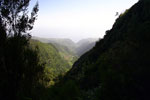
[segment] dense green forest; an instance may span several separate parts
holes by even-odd
[[[31,37],[29,33],[28,33],[33,27],[35,21],[37,17],[38,7],[38,3],[34,6],[32,11],[31,12],[31,16],[28,16],[28,7],[30,0],[0,0],[0,80],[0,99],[3,100],[26,100],[32,97],[32,98],[36,98],[37,89],[44,87],[43,84],[44,71],[45,67],[44,68],[44,63],[40,63],[40,59],[39,59],[37,50],[35,49],[36,50],[31,49],[29,45],[29,41]]]
[[[47,84],[48,85],[52,85],[54,84],[54,80],[61,75],[62,76],[69,70],[71,69],[71,65],[69,64],[70,62],[63,59],[59,53],[59,51],[51,44],[41,43],[40,41],[34,40],[30,40],[30,44],[31,48],[36,49],[38,49],[38,55],[40,59],[40,62],[45,63],[45,73],[46,75],[45,80]]]
[[[82,39],[76,43],[70,39],[64,38],[42,38],[33,36],[32,39],[38,40],[42,42],[43,43],[50,43],[52,44],[57,48],[61,55],[64,59],[68,60],[70,59],[71,61],[69,62],[73,62],[82,55],[91,49],[95,46],[96,41],[98,41],[98,38],[92,38]]]
[[[149,33],[150,31],[150,0],[140,0],[140,1],[120,15],[116,20],[111,30],[106,31],[106,34],[103,39],[96,43],[96,46],[91,50],[85,54],[80,57],[77,62],[74,63],[73,67],[61,81],[52,88],[50,94],[53,98],[53,100],[111,100],[145,100],[149,99],[149,92],[147,92],[149,89],[149,78],[148,80],[150,70],[149,65],[150,47],[149,43],[150,37]],[[54,90],[57,95],[53,93]]]
[[[150,100],[149,93],[150,83],[149,79],[150,73],[150,59],[149,61],[150,53],[150,8],[150,0],[140,0],[134,5],[119,16],[116,20],[112,28],[112,29],[106,31],[104,38],[99,40],[93,48],[84,54],[73,64],[72,68],[69,60],[63,58],[61,51],[63,47],[60,49],[55,45],[51,43],[43,43],[36,40],[32,40],[30,34],[23,34],[27,32],[33,28],[34,22],[37,16],[38,8],[38,4],[36,4],[31,13],[31,18],[27,14],[27,8],[30,0],[11,0],[13,1],[5,0],[0,0],[0,68],[0,99],[5,100]],[[68,72],[65,74],[63,73]]]

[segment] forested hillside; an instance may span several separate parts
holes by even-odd
[[[52,44],[57,48],[58,52],[63,59],[67,62],[68,62],[71,67],[78,58],[79,58],[78,55],[74,54],[76,53],[71,50],[69,49],[71,48],[57,43],[49,43]]]
[[[32,28],[37,17],[38,7],[38,3],[34,6],[30,17],[28,12],[28,8],[30,0],[0,0],[0,79],[0,100],[149,100],[150,78],[149,80],[150,72],[150,59],[149,61],[150,53],[150,0],[140,0],[134,5],[123,13],[118,17],[113,25],[112,29],[106,31],[104,38],[99,40],[95,45],[87,40],[82,40],[76,44],[70,40],[66,39],[59,40],[57,39],[46,39],[40,38],[39,40],[31,37],[29,33]],[[80,49],[77,54],[77,44]],[[78,56],[80,58],[74,63]]]
[[[150,38],[150,0],[141,0],[133,6],[122,14],[119,17],[114,24],[112,29],[107,31],[103,39],[96,43],[96,46],[91,50],[85,54],[80,57],[78,61],[74,64],[72,69],[68,73],[60,84],[60,90],[63,89],[65,88],[64,95],[72,95],[72,97],[65,97],[59,94],[63,92],[60,91],[58,94],[61,98],[56,98],[52,100],[62,100],[61,97],[65,99],[63,100],[132,100],[143,100],[150,99],[148,94],[149,86],[150,82],[148,78],[150,75],[150,67],[149,69],[150,63],[149,59],[150,53],[150,44],[149,46]],[[66,84],[70,85],[70,88],[66,86]],[[68,91],[73,91],[73,94],[72,94]]]
[[[29,43],[31,36],[31,35],[27,33],[32,29],[35,21],[37,17],[38,7],[38,3],[35,5],[31,11],[31,16],[29,16],[28,7],[30,0],[0,0],[0,99],[3,100],[26,100],[32,98],[36,98],[35,95],[37,94],[37,90],[44,86],[41,84],[43,83],[44,69],[45,69],[44,64],[39,62],[40,60],[37,51],[30,48]]]
[[[64,59],[68,60],[69,59],[74,60],[69,62],[73,62],[82,55],[91,49],[95,46],[96,41],[98,41],[98,38],[91,38],[83,39],[79,41],[76,43],[69,39],[55,38],[42,38],[33,36],[32,39],[38,40],[44,43],[50,43],[54,45],[60,52],[60,53]]]
[[[47,78],[47,82],[49,80],[50,83],[48,84],[50,85],[54,84],[54,79],[55,79],[60,75],[64,75],[69,69],[70,71],[71,65],[67,61],[63,59],[59,53],[59,52],[54,45],[50,44],[42,43],[40,41],[34,40],[30,40],[30,46],[34,49],[36,49],[37,48],[40,59],[40,62],[45,63],[45,65],[46,69],[45,69],[47,76],[48,74]]]
[[[75,51],[76,45],[72,40],[65,38],[42,38],[33,36],[32,39],[38,40],[44,43],[50,43],[54,44],[57,48],[57,45],[59,45],[58,48],[59,50],[59,46],[62,46],[67,48],[69,52],[70,53],[75,54]]]

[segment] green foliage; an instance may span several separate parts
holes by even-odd
[[[39,62],[38,53],[37,55],[37,50],[34,50],[29,47],[29,43],[30,35],[25,33],[32,29],[35,20],[37,16],[38,8],[38,4],[35,5],[32,12],[30,18],[28,15],[28,9],[29,1],[31,0],[0,0],[0,37],[0,79],[1,77],[0,84],[0,99],[5,100],[14,100],[27,99],[31,99],[32,95],[32,94],[36,92],[34,91],[38,85],[43,83],[41,83],[43,76],[44,68],[44,64],[40,63]]]
[[[52,43],[56,48],[58,51],[60,55],[65,61],[69,63],[69,64],[71,67],[76,60],[77,60],[78,56],[76,55],[74,50],[72,50],[72,47],[68,47],[58,43]]]
[[[73,79],[77,83],[80,89],[80,96],[77,95],[78,99],[83,100],[143,100],[150,99],[148,94],[149,86],[150,82],[148,77],[150,76],[150,68],[147,66],[150,66],[149,60],[150,54],[150,25],[150,2],[142,0],[136,4],[119,17],[116,21],[111,30],[107,31],[103,39],[96,43],[96,46],[91,50],[85,54],[74,64],[72,68],[68,73],[64,80],[68,81]]]
[[[27,15],[27,8],[30,0],[14,0],[16,1],[1,0],[0,17],[0,74],[1,72],[0,79],[0,98],[4,100],[9,100],[13,99],[18,100],[74,100],[142,100],[149,99],[149,89],[150,63],[149,59],[150,55],[150,33],[150,2],[147,0],[141,0],[136,4],[119,17],[116,21],[111,30],[106,31],[106,34],[103,39],[96,43],[96,46],[81,57],[73,66],[71,70],[63,77],[64,73],[65,73],[72,67],[70,66],[75,58],[72,56],[66,56],[67,54],[71,55],[70,50],[64,46],[63,47],[50,44],[45,44],[38,41],[33,40],[29,41],[31,35],[22,35],[32,28],[33,23],[36,18],[36,14],[38,10],[38,4],[34,8],[30,19]],[[56,82],[54,86],[48,87],[53,84],[54,84],[54,80]],[[23,12],[23,15],[20,15],[20,12]],[[58,82],[58,78],[60,81]],[[69,63],[65,62],[68,61]]]
[[[95,43],[98,39],[96,38],[91,38],[83,39],[76,43],[75,43],[71,40],[70,39],[54,38],[44,38],[36,37],[32,37],[33,39],[38,40],[44,43],[49,43],[54,45],[58,50],[61,56],[68,62],[70,62],[70,66],[71,65],[74,63],[73,60],[75,57],[76,59],[94,47]]]
[[[53,98],[53,100],[80,100],[78,98],[80,95],[80,90],[78,86],[75,81],[71,80],[67,81],[61,84],[57,85],[54,86],[49,89],[49,98]]]
[[[54,84],[54,80],[60,75],[64,75],[71,67],[66,60],[63,59],[60,55],[58,50],[51,44],[42,43],[36,40],[30,40],[30,46],[34,49],[38,48],[39,52],[38,51],[39,55],[38,53],[40,59],[40,63],[41,62],[45,63],[46,68],[45,69],[45,75],[44,79],[46,83],[44,84],[47,86],[52,85]]]
[[[61,57],[67,62],[68,62],[71,67],[75,61],[76,61],[78,57],[75,50],[76,49],[76,45],[72,40],[68,39],[64,39],[50,38],[46,38],[32,37],[32,39],[37,40],[41,41],[40,42],[49,44],[54,46],[54,48],[56,48]]]

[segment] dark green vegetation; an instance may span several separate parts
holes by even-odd
[[[91,38],[83,39],[76,43],[75,43],[71,40],[70,39],[52,38],[42,38],[33,36],[32,39],[38,40],[44,43],[50,43],[54,45],[58,50],[62,57],[66,60],[70,62],[70,66],[71,65],[73,64],[75,60],[88,51],[94,47],[96,42],[99,39],[95,38]]]
[[[38,54],[40,58],[40,62],[44,62],[45,64],[46,70],[45,68],[46,79],[45,77],[46,84],[44,85],[48,86],[54,84],[54,78],[55,80],[58,76],[63,75],[70,69],[71,69],[71,67],[68,62],[61,57],[58,50],[51,44],[41,43],[40,41],[34,40],[30,40],[30,46],[34,49],[38,48]]]
[[[37,49],[33,50],[29,47],[29,43],[30,35],[28,34],[24,34],[26,33],[32,29],[33,27],[34,22],[37,16],[38,8],[38,4],[36,4],[31,13],[31,15],[29,18],[27,9],[30,0],[0,0],[0,99],[3,100],[29,100],[32,96],[32,98],[36,98],[35,95],[38,95],[36,89],[41,89],[38,87],[41,87],[43,81],[44,69],[44,64],[39,62],[38,54]]]
[[[45,44],[38,41],[32,40],[30,42],[30,46],[29,43],[30,35],[22,35],[31,28],[36,17],[34,16],[37,12],[37,6],[35,6],[32,14],[31,19],[28,19],[26,14],[21,17],[17,17],[17,21],[14,23],[15,20],[10,18],[14,18],[13,13],[18,10],[14,9],[15,6],[18,9],[23,8],[28,6],[29,1],[23,2],[17,0],[14,1],[0,0],[2,6],[0,9],[0,64],[0,99],[5,100],[70,100],[149,100],[150,98],[149,93],[150,85],[149,75],[150,77],[150,59],[149,61],[150,53],[150,0],[141,0],[125,12],[126,13],[121,14],[114,24],[112,29],[107,31],[103,39],[96,43],[95,47],[80,57],[74,64],[70,71],[63,77],[60,75],[57,79],[55,85],[48,87],[50,83],[55,76],[53,76],[55,71],[66,71],[67,67],[59,67],[60,63],[67,65],[64,61],[59,54],[57,54],[58,47],[55,48],[54,44]],[[16,5],[11,9],[11,4]],[[18,11],[25,11],[27,9],[22,9]],[[58,65],[59,69],[53,68]],[[52,65],[47,64],[49,63],[53,62]],[[10,14],[9,10],[13,12]],[[50,58],[53,61],[49,61]],[[12,27],[7,27],[9,25]],[[20,14],[17,16],[21,16]]]
[[[51,90],[56,92],[57,96],[51,92],[51,96],[55,99],[52,100],[146,100],[150,99],[149,93],[150,83],[149,77],[150,75],[150,59],[149,61],[150,53],[150,0],[140,0],[139,2],[125,12],[125,13],[121,14],[114,24],[112,29],[107,31],[103,39],[96,43],[96,46],[91,50],[85,54],[81,56],[77,62],[73,66],[73,67],[67,74],[61,82],[53,87]]]
[[[0,99],[5,100],[42,100],[47,99],[49,98],[49,94],[51,91],[51,89],[47,88],[53,85],[55,81],[57,83],[59,79],[61,80],[63,75],[71,68],[71,66],[76,59],[76,57],[74,53],[73,55],[74,46],[72,45],[70,40],[64,41],[65,45],[61,45],[56,42],[57,43],[50,44],[52,43],[45,44],[35,40],[31,40],[31,36],[28,32],[33,28],[33,25],[36,19],[38,10],[38,4],[36,4],[32,11],[30,16],[29,17],[28,11],[28,7],[30,0],[0,0],[0,79],[1,77],[0,84]],[[73,87],[74,89],[74,85],[72,86],[68,86],[69,90]],[[70,83],[66,83],[65,87],[69,85],[67,84],[72,84],[71,80]],[[60,43],[63,43],[63,41],[60,41]],[[68,49],[67,46],[71,46]],[[63,92],[64,87],[61,91]]]
[[[57,50],[61,57],[71,66],[72,66],[75,61],[76,61],[78,57],[75,53],[75,44],[72,40],[68,39],[62,39],[50,38],[46,38],[32,37],[32,39],[36,40],[40,40],[39,41],[45,44],[49,44],[54,46]]]

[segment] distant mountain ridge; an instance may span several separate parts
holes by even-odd
[[[63,51],[69,54],[70,56],[70,54],[75,56],[79,57],[85,53],[86,52],[93,48],[95,45],[96,41],[98,41],[98,38],[91,38],[83,39],[79,41],[76,43],[71,40],[72,39],[64,38],[44,38],[33,36],[32,39],[38,40],[44,43],[52,43],[59,51]]]
[[[138,0],[140,1],[126,11],[117,18],[111,30],[106,31],[106,34],[103,39],[96,43],[95,47],[80,57],[74,64],[72,68],[68,73],[64,79],[66,83],[73,79],[75,84],[76,83],[80,90],[83,96],[80,100],[146,100],[150,99],[149,93],[150,81],[149,82],[150,70],[150,59],[149,61],[150,53],[150,44],[149,46],[150,40],[150,0]]]
[[[82,55],[94,47],[96,43],[97,40],[98,42],[98,39],[96,38],[86,38],[88,39],[83,39],[77,42],[76,44],[77,48],[76,46],[76,51],[77,55],[81,56]]]

